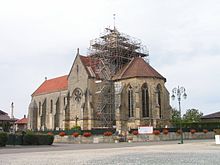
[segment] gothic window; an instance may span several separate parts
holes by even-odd
[[[64,107],[66,104],[66,97],[64,97],[63,99]]]
[[[54,112],[53,111],[53,100],[51,100],[50,103],[50,113]]]
[[[76,88],[73,93],[74,100],[78,102],[80,102],[82,97],[82,91],[78,88]]]
[[[76,66],[77,76],[79,73],[79,66],[78,65]]]
[[[147,85],[148,84],[144,84],[142,87],[141,92],[142,90],[142,116],[145,117],[149,117],[149,97]]]
[[[39,102],[39,117],[41,114],[41,102]]]
[[[161,87],[159,83],[156,88],[156,103],[159,108],[159,113],[160,119],[162,117],[161,106]]]
[[[134,101],[133,90],[131,86],[128,88],[128,105],[129,117],[134,117]]]

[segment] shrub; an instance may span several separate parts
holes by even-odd
[[[38,145],[51,145],[53,143],[54,137],[53,135],[34,135],[37,137],[38,141]]]
[[[207,129],[203,129],[203,133],[206,133],[204,134],[208,133],[208,130]]]
[[[81,130],[81,127],[77,125],[77,126],[72,127],[71,129],[74,130]]]
[[[106,133],[105,131],[103,135],[106,136],[111,136],[112,134],[112,132],[108,131]]]
[[[138,130],[137,132],[136,130],[131,133],[134,135],[138,135]]]
[[[79,133],[77,132],[75,132],[71,135],[74,137],[78,137],[79,135]]]
[[[27,134],[25,135],[24,136],[24,145],[50,145],[52,144],[54,140],[54,136],[53,135],[37,134]]]
[[[169,130],[167,129],[163,129],[163,134],[167,135],[169,132]]]
[[[159,135],[160,133],[160,131],[158,130],[154,130],[153,133],[155,135]]]
[[[24,135],[20,134],[8,134],[7,146],[8,145],[23,145],[23,139]]]
[[[23,144],[26,145],[38,145],[38,139],[36,135],[32,134],[26,134],[25,136],[24,134],[23,140]]]
[[[192,129],[190,130],[191,134],[193,134],[197,131],[194,129]]]
[[[2,147],[6,145],[7,141],[8,140],[7,133],[4,132],[0,132],[0,147]]]
[[[47,135],[48,141],[47,145],[52,145],[54,140],[54,136],[52,135]]]
[[[90,137],[92,135],[91,132],[84,132],[83,135],[85,137]]]
[[[48,132],[47,135],[53,135],[53,133],[52,132]]]
[[[60,136],[62,137],[66,135],[66,133],[64,132],[60,132],[59,135]]]

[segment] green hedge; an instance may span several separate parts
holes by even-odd
[[[113,133],[113,135],[116,131],[116,129],[112,128],[108,128],[104,129],[97,129],[87,130],[83,130],[73,129],[67,130],[53,131],[54,130],[42,131],[36,133],[40,133],[44,134],[50,132],[55,135],[59,135],[60,132],[65,132],[66,135],[71,135],[75,132],[77,132],[81,135],[83,135],[84,132],[91,132],[93,136],[94,135],[103,135],[103,133],[108,131]]]
[[[33,134],[26,134],[25,136],[24,134],[23,143],[25,145],[52,145],[54,138],[54,136],[53,135],[49,135]]]
[[[23,143],[23,139],[22,135],[18,134],[8,134],[7,146],[8,145],[22,145]]]
[[[8,137],[7,138],[7,133],[3,132],[0,132],[0,147],[2,147],[6,145]]]
[[[52,145],[53,143],[54,137],[53,135],[37,134],[8,134],[8,139],[6,144],[9,145]]]
[[[52,135],[38,135],[38,145],[52,145],[54,138],[54,136]]]

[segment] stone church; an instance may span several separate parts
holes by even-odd
[[[28,127],[32,130],[57,130],[70,129],[75,126],[79,126],[84,130],[90,130],[93,128],[98,128],[115,127],[117,130],[124,131],[142,126],[165,127],[170,125],[171,109],[169,102],[169,93],[165,86],[166,78],[159,73],[147,62],[146,58],[148,55],[143,49],[141,43],[130,37],[120,32],[114,26],[114,29],[106,28],[106,33],[99,38],[91,41],[90,49],[90,53],[86,56],[81,55],[78,50],[74,61],[70,70],[69,74],[51,79],[46,80],[33,92],[31,102],[29,106],[29,117]]]

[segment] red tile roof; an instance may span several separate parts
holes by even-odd
[[[96,64],[98,64],[98,60],[95,60],[93,59],[89,56],[84,56],[80,55],[80,59],[84,66],[87,72],[90,77],[94,77],[98,78],[99,77],[97,73],[95,71]]]
[[[21,119],[16,121],[15,124],[27,124],[28,122],[28,118],[23,118]]]
[[[47,80],[44,81],[41,85],[32,95],[33,96],[49,93],[55,92],[58,91],[67,90],[68,85],[68,81],[67,77],[69,76],[66,75],[64,76],[63,76]]]
[[[114,80],[123,79],[131,78],[136,77],[147,77],[163,79],[166,81],[167,80],[152,67],[147,63],[145,62],[143,58],[139,57],[135,57],[137,58],[134,58],[125,66],[113,77]]]

